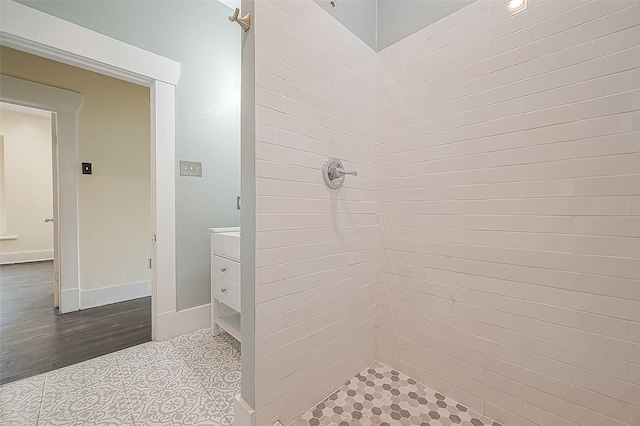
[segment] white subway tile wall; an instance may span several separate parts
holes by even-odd
[[[258,425],[271,424],[277,419],[287,425],[375,360],[376,273],[376,238],[378,234],[375,182],[376,53],[312,1],[289,1],[265,0],[256,2],[254,24],[256,43],[256,332],[256,419]],[[324,185],[321,170],[326,157],[339,157],[348,169],[358,171],[358,177],[348,176],[342,189],[332,191]]]
[[[380,228],[378,236],[377,359],[503,424],[532,425],[640,425],[640,2],[633,0],[529,0],[527,10],[511,15],[504,0],[479,1],[378,53],[377,122],[377,209]]]

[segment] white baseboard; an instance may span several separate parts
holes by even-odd
[[[241,394],[235,395],[234,408],[234,419],[233,426],[255,426],[255,412],[247,402],[242,398]]]
[[[80,291],[80,309],[85,309],[131,300],[138,298],[150,296],[152,289],[151,280],[124,284],[120,285]]]
[[[185,310],[168,312],[161,314],[156,317],[156,333],[155,340],[167,340],[182,334],[211,326],[211,305],[207,304]]]
[[[53,260],[54,256],[53,250],[41,250],[39,251],[18,252],[6,253],[0,253],[0,264],[7,264],[22,263],[42,261]]]
[[[175,330],[178,336],[179,335],[211,326],[211,307],[210,303],[208,304],[176,312],[176,326]]]
[[[62,290],[60,296],[60,313],[65,313],[77,311],[80,309],[79,300],[79,290],[76,286],[76,288]]]
[[[175,326],[175,321],[176,311],[171,311],[163,313],[157,315],[155,319],[155,335],[152,336],[152,339],[156,341],[161,341],[170,339],[176,336],[176,333],[174,332]]]

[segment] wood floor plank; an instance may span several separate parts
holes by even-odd
[[[8,383],[113,352],[151,340],[151,298],[147,297],[60,315],[53,307],[53,266],[51,261],[0,266],[0,384]]]

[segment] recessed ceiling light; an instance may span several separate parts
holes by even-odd
[[[513,12],[521,11],[522,10],[526,8],[526,0],[511,0],[508,5],[508,9]]]

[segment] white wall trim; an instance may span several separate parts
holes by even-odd
[[[43,250],[39,251],[17,252],[0,253],[0,264],[4,265],[7,264],[22,263],[44,261],[53,260],[53,250]]]
[[[12,103],[56,112],[61,110],[75,112],[79,109],[82,99],[82,95],[75,92],[46,85],[4,75],[0,75],[0,79],[3,99]]]
[[[209,302],[208,304],[176,312],[176,335],[179,335],[211,326],[211,306]]]
[[[180,73],[180,64],[167,58],[103,35],[67,21],[12,1],[2,1],[0,19],[0,35],[3,45],[66,63],[113,77],[148,86],[150,80],[163,81],[176,86]],[[49,49],[55,44],[56,52]]]
[[[160,321],[161,316],[175,314],[176,308],[175,242],[175,89],[180,73],[180,63],[119,41],[12,1],[1,1],[0,6],[0,44],[85,69],[151,87],[151,137],[152,231],[154,238],[152,257],[152,338],[157,340],[159,335],[166,339],[176,328],[162,329],[165,325],[169,327],[170,323]],[[70,293],[72,289],[63,289],[61,295]],[[210,316],[206,307],[206,317]],[[79,303],[78,294],[75,300]]]
[[[151,191],[152,227],[155,237],[152,247],[152,280],[154,284],[152,292],[152,318],[158,318],[157,323],[152,321],[152,335],[154,340],[162,340],[176,336],[169,331],[171,327],[167,330],[161,329],[160,315],[176,312],[176,266],[175,201],[175,86],[159,81],[155,81],[150,88],[151,114]]]
[[[244,400],[240,394],[235,396],[234,405],[234,419],[233,426],[255,426],[255,412],[248,403]]]
[[[79,302],[80,295],[79,294],[79,288],[74,288],[62,289],[60,295],[60,300],[66,300],[68,305],[69,312],[77,311],[80,309]]]
[[[184,310],[164,313],[158,316],[158,331],[162,333],[157,335],[156,340],[166,340],[179,335],[211,326],[211,303]]]
[[[151,288],[152,290],[151,279],[145,281],[135,282],[112,286],[80,291],[80,309],[86,309],[135,299],[143,297],[151,296]]]

